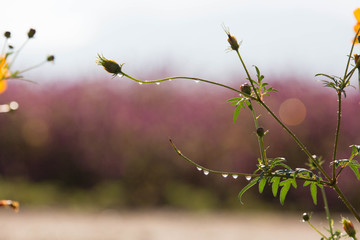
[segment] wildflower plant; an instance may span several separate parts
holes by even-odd
[[[251,188],[257,186],[261,194],[266,186],[271,186],[273,197],[278,197],[281,204],[285,203],[286,196],[291,188],[297,188],[299,182],[309,189],[313,204],[318,205],[318,190],[321,194],[328,223],[327,233],[325,234],[318,230],[311,222],[311,216],[307,213],[303,213],[303,222],[307,222],[309,226],[321,235],[322,239],[339,239],[346,236],[356,239],[356,231],[350,220],[343,218],[341,222],[346,233],[335,230],[326,198],[325,187],[334,191],[355,219],[360,223],[360,215],[339,187],[339,178],[345,168],[349,168],[353,171],[355,179],[360,180],[360,165],[357,159],[360,155],[360,143],[350,145],[348,159],[338,159],[339,137],[342,118],[342,101],[346,96],[347,87],[351,86],[350,81],[357,69],[360,72],[360,55],[354,53],[354,46],[360,42],[360,8],[353,11],[357,22],[354,28],[355,33],[343,76],[336,76],[320,73],[315,77],[321,77],[325,87],[332,88],[336,93],[338,102],[337,119],[332,159],[324,159],[309,151],[307,147],[273,111],[266,103],[265,98],[277,91],[266,82],[259,68],[254,66],[255,74],[251,75],[240,53],[241,44],[226,26],[222,26],[227,36],[227,40],[230,45],[229,50],[235,52],[246,75],[246,81],[237,89],[221,83],[194,77],[175,76],[156,80],[141,80],[127,74],[123,69],[123,64],[119,64],[98,54],[97,63],[114,76],[126,77],[140,84],[159,84],[163,82],[178,79],[209,83],[230,90],[237,95],[231,98],[227,102],[234,107],[233,123],[237,121],[240,112],[244,109],[249,109],[253,119],[259,147],[259,156],[256,162],[256,170],[251,173],[220,171],[208,168],[197,163],[182,153],[172,140],[168,140],[177,154],[206,175],[211,174],[221,175],[225,178],[230,177],[235,178],[244,177],[250,182],[237,194],[240,202],[244,193]],[[290,136],[306,156],[304,162],[305,167],[294,168],[282,157],[270,157],[267,153],[267,148],[264,144],[264,139],[268,131],[260,125],[258,116],[253,106],[255,103],[261,106]],[[331,170],[327,171],[324,165],[329,165]],[[360,89],[360,73],[359,74],[359,91]]]
[[[4,34],[5,39],[0,55],[0,94],[4,93],[8,87],[8,81],[15,80],[20,80],[36,83],[23,77],[23,73],[24,73],[40,66],[47,62],[53,62],[55,58],[53,55],[50,55],[45,58],[45,60],[35,65],[25,69],[19,70],[13,70],[14,63],[22,49],[24,48],[29,40],[33,39],[36,33],[36,30],[31,28],[27,33],[27,37],[23,44],[17,50],[13,45],[9,43],[11,36],[11,32],[7,31]],[[11,101],[10,103],[4,104],[0,104],[0,113],[8,113],[14,111],[18,109],[19,105],[16,101]],[[0,200],[0,207],[10,207],[17,212],[19,209],[19,204],[17,201],[7,200]]]

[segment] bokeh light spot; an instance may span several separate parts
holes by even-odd
[[[295,126],[301,124],[304,120],[306,116],[306,108],[302,101],[297,98],[291,98],[286,100],[280,105],[279,112],[280,118],[286,125]]]

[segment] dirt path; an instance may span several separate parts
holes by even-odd
[[[114,212],[92,213],[82,213],[58,211],[22,211],[17,214],[1,210],[0,215],[0,240],[98,240],[181,240],[186,239],[193,240],[234,240],[243,239],[260,240],[267,239],[285,240],[321,239],[308,226],[300,221],[298,216],[283,216],[266,214],[251,216],[247,214],[203,213],[199,214],[189,213],[166,212],[162,211],[156,212],[128,212],[124,213]]]

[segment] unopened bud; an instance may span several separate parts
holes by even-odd
[[[231,49],[235,50],[236,52],[239,48],[239,44],[237,40],[234,36],[229,33],[227,33],[228,38],[227,41],[229,42]]]
[[[356,54],[354,54],[354,58],[355,62],[356,65],[360,64],[359,59],[360,59],[360,55]],[[356,66],[359,68],[360,66]]]
[[[251,95],[251,86],[245,83],[246,84],[241,85],[240,88],[241,92],[242,92],[248,95]]]
[[[343,228],[348,235],[353,238],[355,237],[356,231],[352,223],[349,219],[343,218],[342,219]]]
[[[33,38],[36,32],[36,30],[31,28],[28,32],[28,36],[29,38]]]
[[[303,221],[307,222],[308,221],[310,220],[310,215],[307,213],[303,213],[303,216],[302,214]]]
[[[50,55],[47,57],[47,61],[52,62],[53,62],[55,58],[54,55]]]
[[[11,36],[11,32],[7,31],[4,33],[4,35],[6,38],[10,38]]]
[[[265,133],[264,129],[261,127],[259,127],[256,131],[258,136],[261,137],[263,137]]]
[[[113,74],[113,76],[115,76],[119,74],[122,74],[121,65],[120,65],[113,60],[107,59],[105,57],[98,55],[98,58],[97,63],[102,66],[103,66],[106,71]]]

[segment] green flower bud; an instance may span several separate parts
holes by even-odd
[[[310,220],[310,215],[307,213],[303,213],[303,216],[302,214],[303,221],[307,222],[308,221]]]
[[[9,39],[11,36],[11,32],[7,31],[4,33],[4,36]]]
[[[256,131],[258,136],[261,137],[263,137],[265,133],[264,129],[261,127],[259,127]]]
[[[29,38],[33,38],[36,32],[36,30],[31,28],[28,32],[27,34]]]
[[[52,62],[53,62],[55,58],[54,55],[50,55],[47,57],[47,61]]]
[[[242,92],[248,95],[251,95],[251,90],[252,92],[251,86],[246,83],[240,86],[241,93]]]
[[[352,223],[349,219],[343,218],[342,217],[342,222],[343,228],[348,235],[353,238],[355,237],[356,231]]]
[[[113,74],[113,76],[115,76],[119,74],[123,74],[121,69],[122,65],[120,65],[113,60],[107,59],[105,57],[98,55],[98,57],[97,64],[103,66],[106,71]]]

